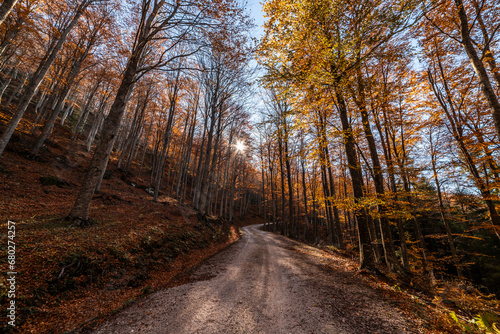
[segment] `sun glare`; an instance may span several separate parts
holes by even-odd
[[[236,150],[239,152],[244,152],[246,148],[246,147],[243,141],[237,141],[235,145]]]

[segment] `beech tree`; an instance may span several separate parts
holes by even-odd
[[[22,146],[40,157],[49,157],[61,137],[67,136],[68,163],[80,161],[86,152],[93,152],[90,165],[68,218],[81,227],[89,222],[90,206],[94,192],[105,192],[112,181],[105,172],[119,173],[124,181],[144,189],[154,202],[174,202],[192,206],[203,220],[217,216],[230,222],[250,212],[261,215],[266,230],[360,254],[360,269],[383,269],[405,275],[421,275],[430,288],[449,274],[463,280],[474,280],[478,273],[490,269],[481,256],[493,254],[500,239],[498,192],[500,188],[500,148],[496,107],[500,85],[498,4],[492,0],[448,0],[444,1],[390,0],[323,1],[269,0],[263,4],[268,20],[256,54],[248,31],[252,25],[239,0],[184,0],[81,1],[67,0],[45,1],[25,0],[16,4],[0,25],[0,94],[3,118],[0,154],[9,157]],[[22,141],[4,154],[5,147],[16,128]],[[254,54],[266,72],[257,80],[251,65]],[[262,97],[257,94],[251,82],[259,80]],[[129,182],[131,177],[148,180],[145,185]],[[251,114],[260,109],[258,122]],[[47,141],[54,130],[54,141]]]

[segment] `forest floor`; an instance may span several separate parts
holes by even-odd
[[[191,274],[191,283],[159,291],[136,302],[93,331],[92,334],[151,333],[206,333],[339,333],[462,333],[450,318],[448,322],[441,319],[443,310],[425,299],[394,288],[368,273],[359,272],[355,261],[337,254],[305,245],[282,236],[260,230],[260,225],[244,227],[242,239],[224,251],[214,256]]]
[[[92,157],[84,148],[79,148],[74,156],[67,153],[70,135],[65,128],[57,126],[54,141],[49,141],[46,149],[35,159],[28,154],[31,137],[21,131],[30,125],[20,124],[21,134],[16,133],[0,161],[0,264],[2,272],[7,273],[7,220],[14,221],[16,225],[16,327],[8,326],[6,321],[0,322],[0,332],[25,333],[61,333],[69,331],[117,311],[137,298],[163,288],[183,283],[182,273],[239,239],[238,229],[218,219],[200,217],[192,208],[162,194],[156,204],[147,190],[149,174],[146,168],[141,172],[126,174],[116,169],[116,157],[112,158],[101,192],[95,195],[91,207],[92,226],[85,228],[73,228],[65,219],[75,199],[86,168]],[[6,311],[8,301],[6,275],[2,275],[0,281],[0,306]],[[133,166],[132,171],[138,171],[140,166]],[[1,319],[7,319],[3,310]]]

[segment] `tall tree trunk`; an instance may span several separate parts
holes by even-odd
[[[200,187],[199,202],[197,208],[204,215],[208,197],[208,189],[210,185],[207,181],[209,177],[210,169],[209,171],[211,161],[213,145],[214,134],[215,128],[217,121],[216,114],[216,110],[214,106],[212,108],[210,119],[210,126],[207,133],[207,143],[204,154],[204,160],[202,166],[200,177]]]
[[[273,232],[277,232],[276,210],[276,195],[275,190],[274,175],[274,171],[272,158],[272,154],[273,150],[271,148],[271,144],[272,143],[268,142],[267,147],[267,151],[268,163],[270,175],[271,198],[272,204],[271,208],[272,216],[271,216],[273,227]]]
[[[26,82],[26,77],[27,77],[26,73],[22,73],[20,77],[18,85],[17,84],[16,88],[9,97],[9,98],[5,104],[5,107],[9,107],[12,102],[21,92]]]
[[[356,155],[355,142],[351,125],[348,118],[348,113],[344,98],[339,86],[335,86],[335,95],[337,104],[337,108],[341,119],[343,133],[344,143],[352,184],[354,196],[354,200],[356,204],[363,198],[363,180],[361,168]],[[365,208],[356,208],[355,213],[358,224],[358,232],[360,252],[360,269],[374,269],[375,265],[372,247],[369,232],[369,223]]]
[[[45,141],[49,138],[58,116],[64,107],[65,100],[70,93],[73,87],[75,81],[79,72],[84,61],[87,57],[90,51],[94,44],[97,34],[97,29],[91,37],[85,49],[78,59],[75,60],[69,74],[64,83],[61,90],[60,97],[55,107],[53,112],[47,121],[37,141],[32,149],[31,153],[34,155],[38,155],[39,151],[43,145]]]
[[[77,122],[73,128],[71,142],[68,150],[70,153],[73,152],[74,145],[75,145],[79,135],[80,131],[84,128],[86,121],[87,116],[90,110],[90,106],[97,91],[100,85],[100,81],[98,81],[96,85],[92,89],[89,96],[87,97],[87,101],[84,106],[80,111]]]
[[[286,220],[286,209],[285,182],[283,158],[283,142],[282,144],[283,136],[282,131],[283,131],[281,127],[279,127],[278,132],[278,143],[279,155],[280,169],[281,191],[281,209],[282,214],[281,216],[282,232],[283,236],[288,234],[288,223]]]
[[[384,155],[386,163],[390,189],[394,197],[392,201],[397,209],[399,207],[398,203],[397,192],[398,190],[396,185],[395,170],[389,135],[389,128],[388,123],[383,130],[376,113],[373,113],[375,121],[384,149]],[[408,254],[408,248],[405,235],[404,222],[401,218],[397,218],[396,223],[400,240],[401,259],[404,271],[409,273],[410,269]],[[388,119],[386,110],[384,105],[383,112],[384,120],[387,124]]]
[[[172,87],[172,92],[170,93],[169,100],[170,103],[168,115],[167,124],[163,138],[162,149],[160,156],[158,165],[156,167],[156,172],[154,182],[154,196],[153,201],[157,202],[159,192],[162,182],[164,172],[165,162],[168,154],[166,149],[169,149],[171,138],[172,126],[176,110],[177,110],[177,99],[179,90],[180,78],[181,71],[179,67],[176,74],[175,81]]]
[[[210,187],[213,183],[214,176],[216,167],[216,163],[219,153],[219,147],[220,139],[222,135],[222,130],[223,114],[222,110],[219,110],[217,120],[217,127],[216,134],[211,157],[207,152],[207,158],[210,157],[210,163],[208,166],[208,172],[206,182],[206,186],[202,190],[202,200],[200,203],[200,211],[204,213],[208,207],[209,209],[209,204],[206,202],[209,197],[209,193]],[[207,213],[210,214],[210,212]]]
[[[181,166],[181,170],[179,173],[179,180],[177,188],[176,194],[179,199],[180,196],[182,204],[182,199],[181,195],[187,187],[187,177],[193,148],[194,137],[194,133],[197,122],[198,105],[198,101],[197,101],[194,108],[192,119],[187,139],[188,141],[186,148],[185,155],[183,158],[183,163]]]
[[[129,96],[134,84],[134,80],[137,72],[139,62],[142,54],[142,49],[136,54],[133,53],[128,63],[121,83],[102,130],[99,142],[94,152],[93,158],[84,179],[77,198],[69,216],[77,224],[84,224],[88,219],[91,200],[102,173],[106,166],[108,158],[119,130],[121,122]]]
[[[198,207],[201,196],[202,179],[203,165],[205,150],[205,144],[207,140],[208,125],[209,115],[207,110],[205,114],[203,126],[202,137],[201,145],[200,145],[197,163],[195,182],[195,184],[192,188],[193,200],[193,205],[196,209]]]
[[[318,221],[317,217],[318,217],[317,209],[316,190],[316,186],[313,186],[311,190],[312,211],[313,234],[314,238],[313,243],[315,244],[319,243],[319,236]],[[315,184],[316,184],[316,174],[315,172],[313,176],[312,179],[313,179]],[[315,171],[317,167],[312,167],[314,168],[313,170]]]
[[[293,193],[293,187],[291,177],[291,169],[289,152],[288,143],[288,128],[286,123],[286,119],[283,119],[284,146],[284,156],[287,175],[288,193],[288,198],[289,206],[288,210],[289,216],[289,224],[290,228],[289,233],[292,237],[296,237],[296,227],[295,225],[296,221],[294,216]]]
[[[483,51],[484,59],[488,64],[490,68],[490,72],[495,80],[498,88],[500,88],[500,72],[497,66],[494,56],[490,47],[491,41],[492,36],[489,36],[488,32],[481,13],[481,6],[477,0],[473,0],[472,2],[476,11],[476,17],[479,24],[480,29],[483,35],[483,39],[485,44]]]
[[[309,212],[308,207],[307,188],[306,183],[304,159],[301,158],[301,171],[302,191],[305,219],[305,223],[307,227],[310,223]]]
[[[266,176],[267,176],[265,171],[264,164],[263,151],[261,154],[261,170],[262,196],[261,200],[263,209],[264,223],[264,230],[269,230],[267,212],[266,189]]]
[[[395,157],[398,164],[405,194],[406,200],[410,205],[412,207],[416,205],[414,199],[411,195],[410,180],[407,165],[408,158],[406,154],[406,148],[404,137],[405,132],[404,130],[403,113],[400,107],[399,112],[400,135],[401,149],[400,154],[396,148],[396,139],[394,133],[392,138]],[[431,285],[435,284],[434,270],[432,264],[428,261],[427,249],[423,233],[422,232],[420,224],[414,214],[411,219],[413,223],[419,251],[421,255],[421,259],[424,275],[425,273]]]
[[[328,147],[325,147],[325,157],[327,161],[327,168],[329,181],[330,195],[332,198],[330,201],[333,213],[333,222],[334,234],[337,241],[336,246],[340,248],[340,249],[344,249],[345,247],[344,243],[343,238],[338,209],[336,204],[334,203],[336,199],[336,192],[334,182],[333,174],[331,164]]]
[[[9,85],[12,79],[16,72],[16,70],[13,66],[10,71],[9,71],[3,76],[5,77],[4,82],[3,82],[1,87],[0,88],[0,103],[1,105],[1,100],[6,89]]]

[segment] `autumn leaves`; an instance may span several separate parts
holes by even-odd
[[[271,141],[284,141],[279,134],[287,125],[289,143],[296,138],[304,138],[307,144],[291,149],[290,160],[306,161],[306,167],[296,167],[294,173],[314,173],[322,188],[292,195],[303,199],[306,217],[322,216],[326,218],[329,234],[343,234],[328,238],[339,247],[343,245],[337,241],[352,236],[351,214],[355,217],[356,233],[359,243],[361,268],[374,268],[377,262],[385,261],[389,269],[394,271],[409,270],[417,264],[432,278],[433,272],[425,230],[433,230],[414,206],[421,200],[418,190],[423,182],[428,182],[439,188],[435,200],[441,213],[441,228],[446,231],[450,251],[459,275],[461,271],[446,206],[451,206],[443,199],[458,189],[448,184],[445,196],[442,190],[442,174],[463,181],[479,192],[489,212],[489,220],[498,227],[497,200],[498,150],[494,149],[498,142],[497,112],[498,88],[496,62],[498,50],[499,13],[494,1],[444,1],[439,3],[407,0],[379,1],[312,1],[270,0],[263,5],[268,19],[259,51],[260,61],[266,70],[264,85],[276,92],[278,99],[285,100],[291,111],[282,116],[287,120],[276,124],[276,135],[266,138]],[[467,177],[456,174],[461,167],[466,165]],[[435,134],[431,137],[431,157],[427,153],[429,133]],[[347,170],[349,174],[349,187],[342,189]],[[283,209],[282,219],[294,214]],[[428,172],[428,166],[434,166],[434,178]],[[275,188],[273,179],[266,182],[270,187]],[[273,210],[278,201],[271,197]],[[497,232],[494,228],[484,231],[489,234]],[[310,212],[311,197],[315,212]]]

